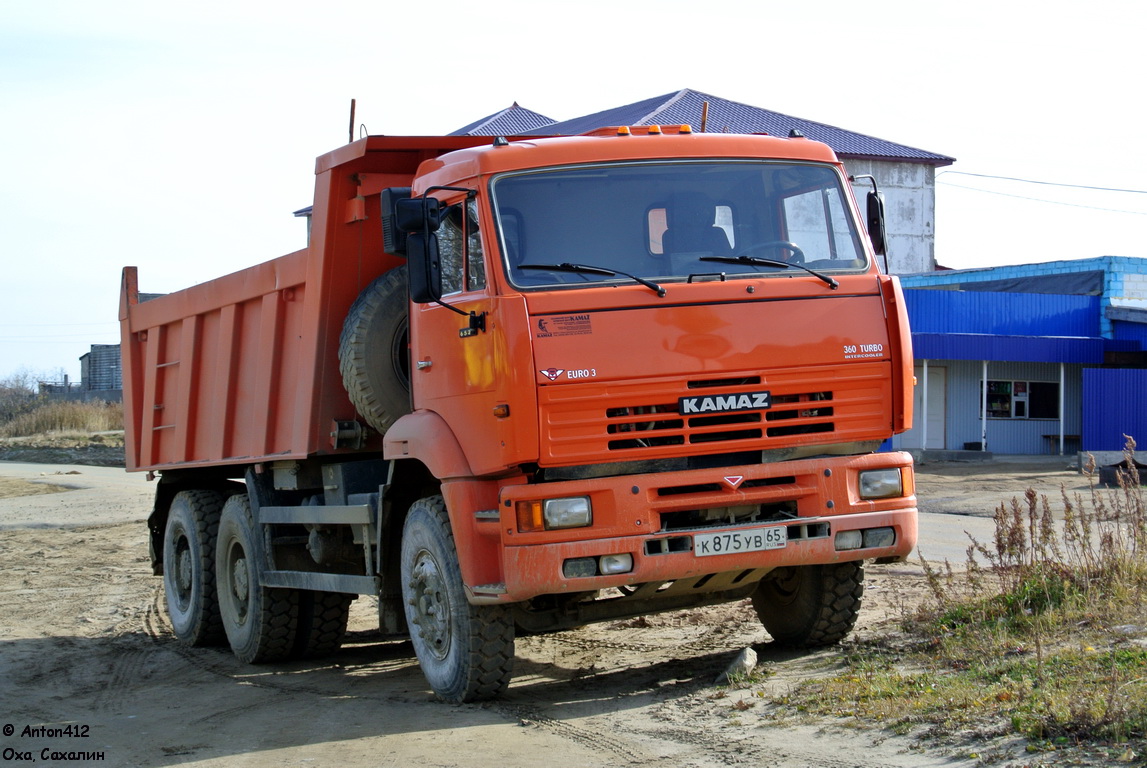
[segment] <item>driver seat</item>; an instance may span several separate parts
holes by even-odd
[[[726,231],[715,225],[716,207],[704,194],[692,192],[674,194],[666,208],[666,220],[667,228],[662,237],[663,252],[671,256],[689,254],[696,256],[708,255],[722,256],[731,254],[731,248]]]

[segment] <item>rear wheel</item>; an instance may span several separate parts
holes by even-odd
[[[296,640],[293,656],[307,658],[318,658],[334,653],[340,648],[346,632],[350,608],[353,598],[350,594],[303,590],[299,592],[299,613]]]
[[[216,547],[216,575],[221,618],[230,646],[237,657],[248,663],[277,661],[291,656],[295,647],[299,605],[299,590],[260,587],[263,548],[258,545],[249,500],[245,493],[229,498],[222,510]]]
[[[473,606],[466,601],[454,540],[444,502],[441,495],[418,500],[411,506],[404,528],[401,553],[401,583],[406,615],[414,648],[425,677],[436,694],[447,702],[456,703],[492,698],[507,688],[511,677],[514,649],[514,624],[509,609],[503,606]]]
[[[831,645],[840,641],[852,630],[858,616],[863,592],[863,567],[861,562],[840,563],[780,568],[762,581],[752,598],[754,607],[765,628],[779,645],[804,648]]]
[[[190,490],[177,493],[172,501],[165,529],[163,549],[163,581],[168,613],[174,633],[181,642],[193,646],[221,645],[225,640],[216,594],[214,562],[217,530],[225,497],[222,493],[206,490]]]

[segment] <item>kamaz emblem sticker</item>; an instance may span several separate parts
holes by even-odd
[[[541,369],[540,373],[551,381],[555,381],[565,372],[564,369],[551,368]]]
[[[551,315],[536,319],[534,338],[547,338],[593,334],[592,319],[589,314],[575,314],[573,315]]]
[[[735,490],[741,485],[744,480],[744,476],[726,476],[722,479],[728,485],[731,490]]]
[[[771,408],[770,391],[686,397],[679,398],[679,414],[683,415],[704,414],[726,412],[765,410]]]

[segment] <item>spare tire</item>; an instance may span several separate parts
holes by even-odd
[[[411,412],[408,298],[405,266],[399,266],[385,273],[376,279],[363,291],[350,308],[340,338],[339,356],[340,370],[347,393],[359,414],[369,426],[382,433],[401,416]]]

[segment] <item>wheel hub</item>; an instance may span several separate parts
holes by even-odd
[[[249,581],[249,574],[246,559],[241,550],[232,558],[230,569],[230,590],[235,599],[236,617],[241,624],[247,617],[250,586]]]
[[[783,568],[773,579],[771,585],[777,600],[782,604],[789,604],[794,600],[801,586],[802,580],[802,572],[796,568]]]
[[[413,623],[417,625],[419,635],[437,659],[445,659],[449,652],[451,640],[451,627],[450,614],[445,583],[437,564],[428,552],[420,553],[413,569],[410,585],[411,595],[410,601],[415,614]]]
[[[190,552],[185,540],[180,539],[176,547],[176,561],[174,565],[175,584],[180,602],[184,603],[189,599],[193,581],[193,566]]]

